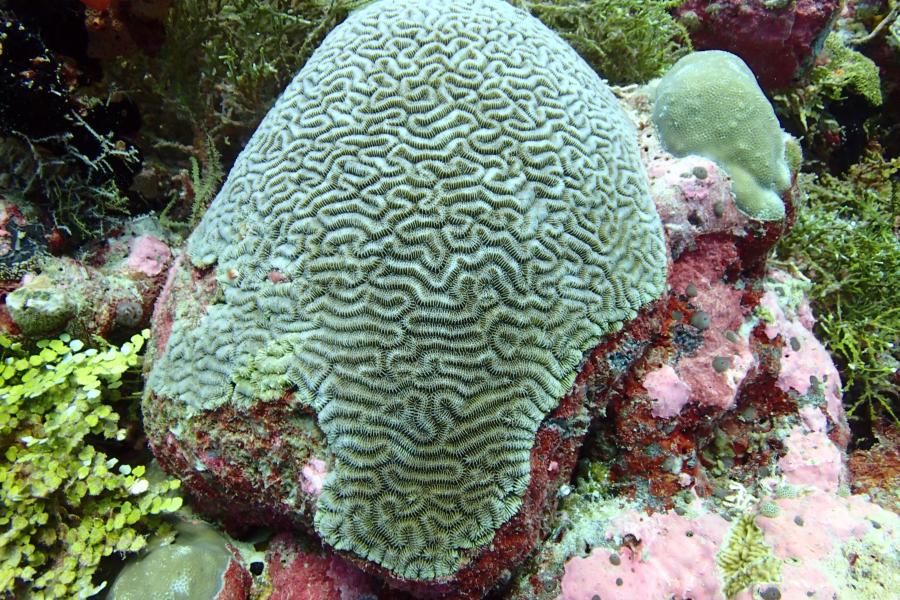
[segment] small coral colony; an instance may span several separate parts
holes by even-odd
[[[0,0],[0,598],[147,600],[389,599],[616,600],[866,600],[892,597],[900,587],[898,368],[900,361],[900,2],[880,1],[341,0]]]

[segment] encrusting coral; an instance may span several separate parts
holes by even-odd
[[[219,595],[226,586],[225,576],[234,561],[226,539],[215,529],[201,521],[184,520],[175,525],[175,536],[159,536],[149,542],[144,554],[126,565],[118,575],[107,596],[108,600],[150,600],[161,599],[182,600],[202,599],[221,600],[226,597]]]
[[[632,128],[604,83],[565,43],[535,19],[499,0],[421,1],[400,3],[377,2],[357,11],[329,35],[260,125],[188,244],[184,267],[215,271],[216,300],[201,310],[178,308],[165,349],[152,368],[145,411],[152,423],[162,399],[191,416],[228,406],[245,411],[288,395],[296,405],[314,409],[333,459],[316,505],[315,527],[327,544],[373,562],[403,579],[424,580],[454,575],[469,552],[489,544],[497,529],[518,511],[530,476],[530,453],[538,426],[570,388],[583,354],[663,292],[666,259],[660,222],[650,200]]]

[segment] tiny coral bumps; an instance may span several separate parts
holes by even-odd
[[[762,220],[781,220],[786,212],[780,196],[790,187],[792,175],[785,149],[790,136],[781,130],[775,113],[746,64],[738,56],[722,51],[703,51],[690,54],[682,58],[661,78],[654,91],[653,121],[667,150],[676,156],[692,154],[702,155],[719,163],[729,173],[738,207],[752,218]]]
[[[355,12],[326,39],[262,122],[187,245],[186,259],[172,279],[214,288],[203,300],[163,302],[157,345],[162,352],[152,369],[144,408],[156,449],[192,446],[188,423],[215,414],[251,414],[284,401],[315,415],[331,458],[315,507],[314,526],[325,542],[407,580],[432,580],[452,575],[519,510],[530,476],[530,455],[538,426],[571,387],[583,354],[663,292],[666,258],[660,222],[651,202],[633,130],[610,91],[570,47],[537,20],[499,0],[462,0],[451,3],[424,0],[404,3],[377,2]],[[254,485],[277,486],[290,497],[302,481],[276,464]],[[237,459],[240,451],[225,448],[198,459],[213,468]],[[276,510],[296,522],[298,515],[287,497]],[[251,435],[273,435],[262,425]],[[183,422],[166,426],[177,412]]]

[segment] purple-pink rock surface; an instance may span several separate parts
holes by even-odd
[[[841,7],[840,0],[808,0],[780,1],[752,0],[748,1],[728,0],[712,2],[705,0],[688,0],[677,8],[676,13],[689,30],[691,39],[697,50],[726,50],[740,56],[756,75],[761,86],[768,91],[787,87],[811,67]]]

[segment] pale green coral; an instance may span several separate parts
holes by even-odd
[[[755,522],[756,514],[744,514],[736,520],[729,531],[725,544],[717,556],[717,562],[723,582],[723,593],[729,600],[733,598],[741,591],[755,584],[780,581],[781,560],[774,555],[771,548],[765,541],[762,531]]]
[[[780,197],[791,185],[791,170],[786,154],[785,144],[789,138],[781,129],[774,112],[751,71],[739,57],[724,51],[706,51],[693,53],[679,60],[655,86],[652,118],[665,148],[677,157],[696,153],[719,163],[731,178],[737,206],[752,218],[763,220],[778,220],[784,217],[784,204]]]
[[[182,499],[166,495],[179,484],[175,479],[151,484],[144,476],[144,466],[129,467],[95,448],[88,439],[122,440],[126,433],[118,427],[119,416],[108,402],[116,399],[125,372],[137,366],[145,336],[136,336],[123,346],[87,350],[82,342],[64,336],[56,340],[38,342],[36,354],[28,354],[20,345],[0,335],[2,358],[0,377],[0,447],[5,448],[0,466],[0,530],[0,594],[38,599],[87,597],[96,590],[92,578],[102,558],[116,552],[135,552],[146,544],[145,535],[154,524],[153,515],[178,509]]]
[[[227,546],[228,542],[217,530],[202,522],[182,521],[175,526],[175,536],[159,536],[150,541],[142,555],[130,561],[119,574],[109,592],[106,600],[213,600],[222,589],[224,584],[223,576],[232,560],[232,554]]]
[[[334,462],[316,506],[315,527],[326,542],[410,579],[432,579],[456,573],[469,550],[483,547],[519,508],[530,477],[530,452],[538,426],[571,385],[583,354],[664,290],[666,260],[661,226],[649,195],[633,129],[611,92],[573,50],[537,20],[499,0],[378,2],[355,12],[326,39],[262,123],[189,242],[186,257],[197,267],[213,267],[222,298],[194,318],[176,318],[166,352],[150,373],[151,393],[200,412],[230,403],[240,410],[288,391],[315,410]]]

